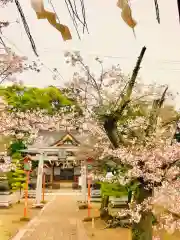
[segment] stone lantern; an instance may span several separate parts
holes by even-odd
[[[12,202],[11,199],[11,193],[8,179],[6,173],[7,172],[0,171],[0,207],[8,207],[11,203]],[[1,156],[0,159],[0,165],[2,165],[6,164],[6,162],[3,156]]]
[[[6,174],[2,172],[1,174],[0,172],[0,196],[1,194],[4,195],[10,194],[10,189],[8,181]]]

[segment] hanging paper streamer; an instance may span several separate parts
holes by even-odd
[[[159,24],[160,24],[160,17],[159,8],[157,0],[154,0],[156,13],[156,17]]]
[[[64,41],[72,39],[72,37],[69,28],[65,25],[58,23],[57,24],[56,18],[56,14],[52,12],[46,11],[44,8],[43,0],[31,0],[31,5],[34,10],[36,13],[38,19],[47,19],[50,24],[58,30],[61,34]]]
[[[134,29],[134,28],[137,24],[137,23],[132,17],[132,12],[128,2],[128,0],[118,0],[117,5],[121,10],[122,8],[121,16],[125,23],[130,27]]]

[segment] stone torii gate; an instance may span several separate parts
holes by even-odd
[[[37,153],[39,155],[38,172],[37,177],[36,194],[36,204],[35,204],[37,207],[41,205],[41,201],[42,187],[42,183],[43,171],[44,161],[48,153],[52,153],[52,152],[57,154],[57,159],[54,159],[54,161],[59,160],[63,160],[65,161],[67,156],[66,155],[66,151],[57,147],[47,148],[43,148],[44,147],[40,148],[30,148],[22,150],[20,151],[28,154],[29,153]]]
[[[43,171],[44,161],[49,158],[48,157],[47,154],[54,153],[56,154],[56,156],[48,160],[52,161],[56,161],[61,160],[65,161],[69,158],[68,157],[66,153],[66,149],[61,148],[57,147],[40,147],[36,148],[34,147],[30,147],[30,148],[22,150],[20,151],[22,152],[32,154],[37,154],[39,159],[38,162],[38,172],[37,176],[36,193],[36,201],[35,206],[38,206],[36,207],[43,205],[41,204],[42,184]],[[87,188],[87,183],[86,166],[85,162],[81,160],[81,166],[82,186],[82,194],[83,200],[86,200]],[[75,148],[71,148],[71,151],[74,152],[79,151]]]

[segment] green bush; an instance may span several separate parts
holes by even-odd
[[[24,190],[26,179],[26,175],[23,169],[23,164],[20,164],[22,163],[18,160],[13,160],[16,161],[16,167],[15,171],[12,172],[11,185],[12,190],[20,190],[20,193],[23,188]]]

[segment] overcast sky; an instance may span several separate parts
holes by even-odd
[[[105,66],[109,66],[114,63],[119,63],[126,74],[131,72],[142,47],[145,45],[147,49],[140,74],[143,80],[147,82],[155,82],[164,84],[168,83],[174,91],[178,91],[180,75],[180,27],[176,0],[159,0],[161,22],[160,26],[156,20],[154,5],[154,0],[132,0],[132,7],[133,15],[138,23],[135,30],[136,34],[136,39],[131,29],[125,24],[121,18],[121,11],[116,5],[116,0],[84,0],[86,9],[87,20],[90,34],[82,35],[81,42],[78,38],[67,10],[64,1],[52,0],[61,22],[69,26],[73,37],[71,41],[64,42],[61,37],[60,33],[55,29],[45,20],[37,20],[29,0],[19,0],[31,30],[31,33],[35,41],[41,61],[45,64],[40,74],[26,72],[21,75],[21,79],[28,85],[45,86],[52,84],[59,86],[63,83],[63,79],[53,80],[51,69],[57,68],[66,81],[71,77],[71,68],[65,63],[63,54],[64,50],[79,50],[84,57],[87,64],[91,66],[93,70],[97,71],[98,67],[93,60],[97,54],[104,62]],[[11,3],[7,8],[0,11],[1,16],[13,22],[19,19],[20,23],[12,23],[8,29],[4,33],[11,46],[21,54],[28,56],[30,61],[36,59],[31,48],[29,41],[26,35],[15,5]],[[47,0],[45,0],[45,8],[52,9]]]

